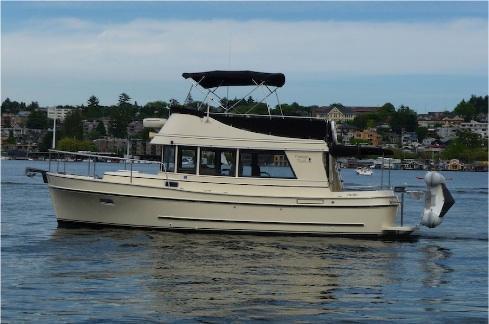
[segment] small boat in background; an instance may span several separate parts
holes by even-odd
[[[371,176],[373,173],[373,171],[369,168],[364,167],[360,167],[356,169],[355,170],[356,174],[358,175],[367,176]]]

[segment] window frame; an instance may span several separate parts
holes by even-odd
[[[199,147],[199,153],[200,151],[198,164],[199,170],[199,175],[208,176],[236,177],[237,163],[238,149],[234,148],[215,147],[211,147],[205,146],[207,147]],[[226,152],[230,152],[234,154],[232,161],[233,162],[232,167],[230,170],[229,175],[217,174],[202,174],[201,169],[202,171],[202,151],[213,151],[214,155],[218,150],[221,154]],[[213,170],[216,171],[216,166],[214,166]]]
[[[176,163],[177,151],[178,147],[175,145],[163,145],[161,151],[161,163],[160,168],[162,172],[170,172],[175,173],[176,171]],[[165,148],[169,147],[167,148],[173,148],[173,161],[169,160],[165,161]],[[169,168],[166,168],[166,164],[170,165],[170,163],[173,163],[173,170],[169,170]]]
[[[237,169],[237,176],[241,178],[270,179],[289,179],[296,180],[297,176],[292,165],[289,160],[287,154],[285,150],[274,150],[252,149],[240,149],[239,151]],[[278,155],[283,155],[292,174],[291,177],[268,176],[261,176],[261,171],[259,176],[254,176],[252,171],[250,176],[243,175],[242,168],[242,162],[241,157],[242,159],[243,154],[248,154],[246,153],[257,154],[257,161],[259,153],[263,154]]]
[[[180,145],[178,146],[177,147],[177,152],[176,157],[177,161],[176,166],[176,172],[179,173],[188,174],[192,174],[197,175],[198,173],[197,160],[199,156],[198,151],[199,153],[198,147],[194,146],[184,146]],[[194,165],[193,169],[182,169],[182,158],[183,156],[182,151],[184,150],[191,150],[195,152],[194,159]]]

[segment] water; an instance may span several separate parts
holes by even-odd
[[[472,321],[487,322],[488,293],[487,234],[488,192],[487,173],[444,173],[451,178],[448,185],[456,201],[442,225],[435,229],[422,229],[418,240],[413,242],[395,242],[341,238],[202,234],[186,234],[157,231],[120,229],[58,228],[47,189],[40,177],[28,178],[22,175],[26,166],[46,167],[48,163],[32,161],[2,161],[2,322],[80,322],[105,321],[130,322],[150,321],[217,322],[269,320],[278,321],[314,321],[387,320],[444,322]],[[392,171],[392,184],[406,184],[423,188],[423,181],[415,178],[424,174],[419,171]],[[356,176],[352,170],[342,170],[346,185],[377,185],[381,182],[379,169],[372,177]],[[422,202],[407,200],[405,224],[418,224]],[[70,163],[67,170],[86,171],[87,163]],[[119,165],[97,164],[99,173],[106,169],[118,169]],[[148,170],[155,167],[141,164],[140,168]]]

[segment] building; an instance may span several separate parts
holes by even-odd
[[[436,129],[436,132],[442,142],[446,143],[446,142],[454,139],[457,137],[457,133],[458,129],[457,127],[450,126],[448,127],[441,127]]]
[[[341,122],[353,120],[355,117],[352,112],[350,108],[339,106],[331,106],[327,107],[320,107],[312,110],[313,117],[326,119],[337,122]]]
[[[418,138],[416,132],[404,132],[402,135],[401,139],[402,143],[402,146],[409,145],[418,144]]]
[[[116,153],[120,155],[122,155],[126,154],[127,148],[127,140],[125,139],[113,138],[106,137],[106,138],[97,139],[93,141],[97,149],[97,151],[102,152],[111,152]]]
[[[321,118],[341,123],[341,122],[350,121],[359,115],[366,113],[376,112],[380,107],[363,107],[359,106],[349,107],[338,105],[330,105],[332,106],[313,108],[311,111],[312,116],[317,118]]]
[[[129,136],[134,136],[139,134],[143,131],[144,127],[143,128],[143,123],[141,120],[137,120],[129,123],[127,127],[127,132]]]
[[[461,130],[469,131],[473,133],[479,134],[482,138],[488,138],[488,125],[487,123],[483,123],[472,120],[473,121],[461,123],[458,128]]]
[[[463,118],[459,116],[454,116],[456,117],[445,117],[441,120],[442,126],[448,127],[449,126],[455,126],[459,125],[464,122],[464,120]]]
[[[345,123],[342,123],[336,126],[336,130],[339,142],[346,145],[349,144],[351,139],[354,138],[357,128],[353,126],[349,125]]]
[[[56,118],[57,120],[64,121],[64,120],[68,114],[77,109],[78,108],[71,108],[53,107],[48,107],[48,118],[50,119],[54,119]]]
[[[462,163],[457,159],[453,159],[449,161],[447,165],[447,170],[450,171],[460,171],[464,169],[464,164]]]
[[[88,134],[93,131],[95,130],[98,125],[99,121],[93,120],[95,121],[83,120],[82,122],[83,128],[83,132],[84,134]]]
[[[427,146],[433,145],[431,144],[436,141],[436,138],[431,137],[427,137],[423,139],[422,143],[422,145]]]
[[[417,119],[417,123],[419,127],[433,128],[442,126],[445,123],[449,123],[451,122],[450,117],[447,116],[447,113],[443,112],[429,112],[426,114],[418,114]],[[457,121],[459,117],[457,115],[456,119]],[[445,120],[444,119],[448,118],[448,120],[443,121]]]
[[[356,131],[354,137],[356,139],[368,141],[369,145],[379,146],[382,142],[382,135],[378,134],[375,128],[371,128],[361,131]]]

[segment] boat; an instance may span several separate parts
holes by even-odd
[[[207,100],[197,109],[173,108],[168,119],[151,120],[149,124],[156,129],[150,144],[162,146],[162,158],[158,163],[161,169],[156,175],[133,171],[132,166],[135,160],[120,158],[128,166],[124,170],[105,172],[101,178],[95,174],[95,160],[91,154],[81,154],[89,162],[87,175],[76,175],[50,170],[29,169],[25,171],[41,173],[48,186],[59,226],[76,223],[110,225],[180,231],[200,231],[242,233],[395,237],[403,237],[412,234],[418,227],[405,225],[396,223],[403,201],[392,188],[364,191],[345,191],[336,163],[337,157],[379,154],[388,155],[393,152],[374,147],[345,146],[338,144],[334,123],[323,119],[272,114],[269,108],[269,115],[232,114],[233,106],[212,107]],[[264,87],[268,99],[286,82],[284,74],[247,71],[211,71],[195,73],[184,73],[183,77],[192,81],[191,89],[200,86],[209,98],[217,87],[250,86],[254,89]],[[440,174],[433,174],[437,180],[429,183],[430,200],[426,207],[422,223],[431,227],[439,225],[453,202]],[[72,153],[52,150],[54,154],[68,155]],[[94,162],[91,174],[90,162]]]
[[[356,168],[355,171],[357,175],[366,176],[371,176],[373,174],[373,170],[372,172],[371,168],[363,167],[358,167],[360,168]]]

